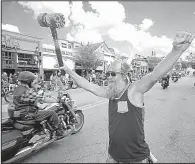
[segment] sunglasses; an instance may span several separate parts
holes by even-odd
[[[107,72],[106,75],[106,77],[109,77],[111,75],[113,77],[115,77],[118,72]]]

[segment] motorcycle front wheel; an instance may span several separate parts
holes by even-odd
[[[8,91],[10,92],[5,93],[4,98],[6,102],[10,103],[13,99],[13,91]]]
[[[84,115],[82,111],[80,110],[76,110],[78,111],[75,111],[76,116],[78,120],[78,122],[73,125],[75,125],[74,132],[73,130],[72,134],[75,134],[79,132],[82,128],[84,124]]]

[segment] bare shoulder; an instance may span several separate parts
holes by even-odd
[[[130,86],[128,90],[128,98],[131,103],[136,106],[141,108],[143,107],[144,99],[144,94],[143,94],[138,91],[138,87],[139,83],[140,82],[137,81],[133,82]]]

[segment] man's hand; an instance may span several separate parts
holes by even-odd
[[[71,68],[67,68],[69,67],[64,63],[64,66],[58,68],[61,70],[64,70],[66,71]]]
[[[152,73],[148,74],[145,76],[140,80],[135,83],[136,89],[137,92],[143,94],[150,90],[153,86],[158,80],[160,78],[165,76],[172,68],[175,63],[183,53],[190,45],[195,37],[195,36],[187,32],[183,32],[179,31],[177,33],[173,43],[173,48],[171,52],[167,55],[165,59],[158,64],[154,69]]]
[[[173,45],[173,49],[179,51],[184,52],[190,45],[195,37],[195,35],[193,35],[190,33],[182,31],[178,31],[180,32],[177,32],[175,39],[174,37]]]

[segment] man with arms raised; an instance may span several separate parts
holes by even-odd
[[[150,90],[159,79],[167,74],[173,66],[174,64],[188,47],[189,47],[195,36],[189,33],[185,32],[178,32],[174,40],[173,45],[171,52],[167,55],[165,59],[156,66],[152,73],[148,74],[141,79],[131,84],[127,75],[130,70],[130,66],[126,63],[119,60],[114,61],[111,65],[106,74],[108,79],[109,84],[108,87],[103,87],[90,83],[85,79],[78,75],[73,71],[72,71],[65,65],[61,68],[65,70],[76,82],[79,86],[96,95],[102,97],[109,99],[109,146],[108,150],[109,156],[107,160],[108,163],[124,163],[139,162],[143,163],[152,162],[156,162],[152,159],[155,159],[150,152],[149,145],[145,142],[144,127],[144,93]]]

